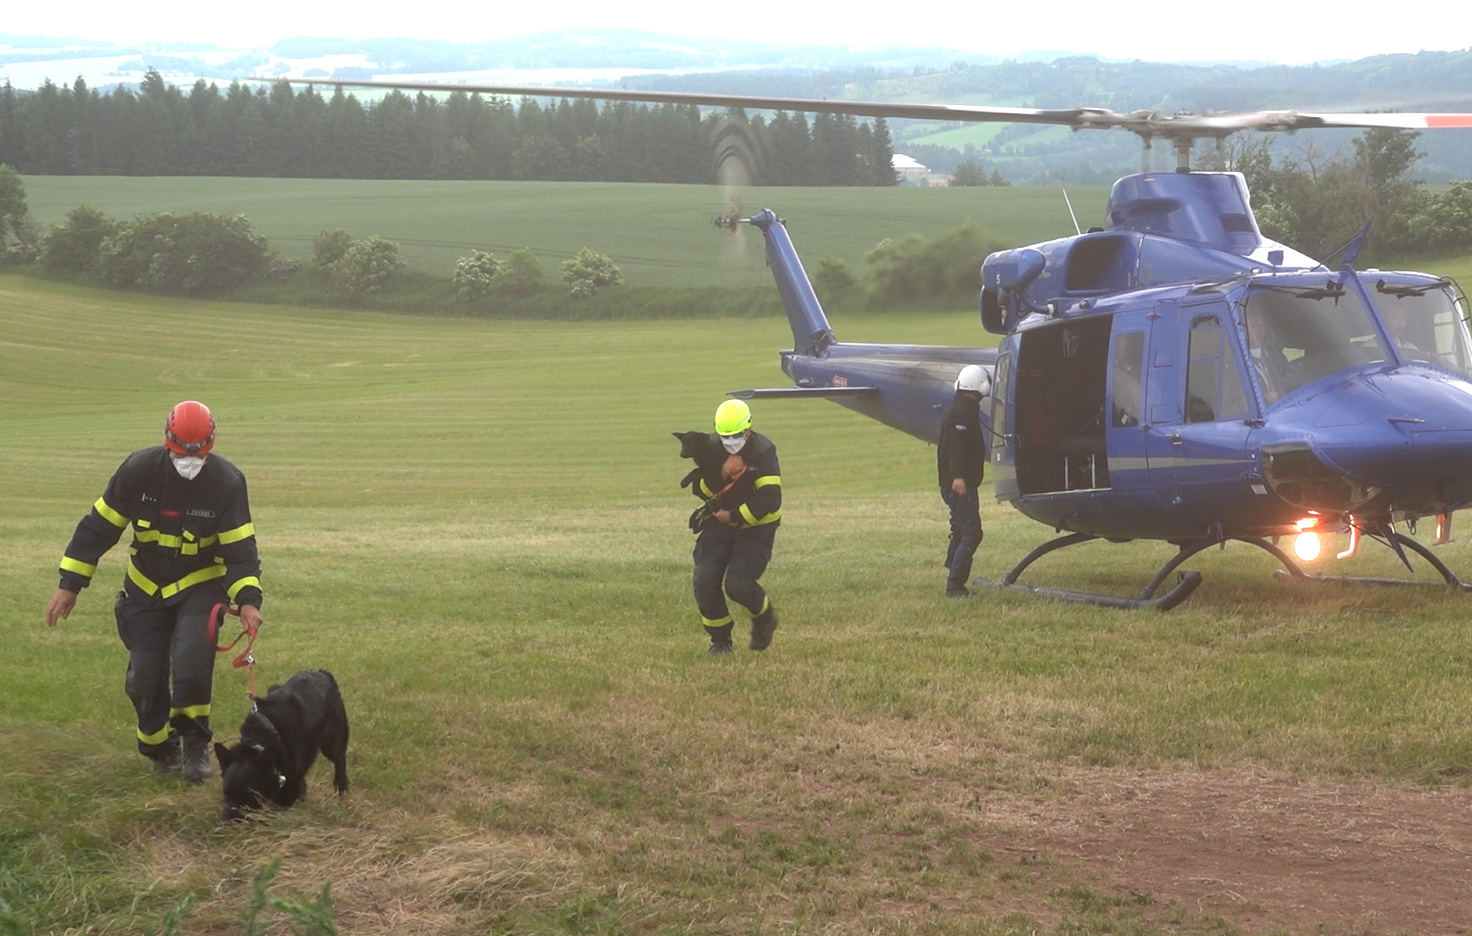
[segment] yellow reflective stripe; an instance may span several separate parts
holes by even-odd
[[[212,535],[196,541],[192,533],[186,531],[181,537],[163,533],[155,529],[140,530],[135,533],[135,539],[141,543],[156,543],[163,548],[178,549],[182,555],[197,555],[201,549],[213,546],[217,541],[217,537]]]
[[[780,476],[764,476],[755,480],[754,485],[754,489],[760,489],[767,486],[774,485],[781,486],[781,481]]]
[[[748,526],[757,526],[769,524],[779,519],[781,513],[780,508],[767,514],[760,518],[755,517],[748,505],[742,504],[739,511]]]
[[[260,589],[261,585],[257,576],[247,576],[238,580],[227,588],[227,595],[232,602],[234,602],[238,593],[244,588],[250,586]]]
[[[206,581],[226,576],[226,568],[222,565],[214,565],[196,571],[169,585],[163,586],[160,590],[161,597],[168,598],[188,588]]]
[[[254,535],[253,523],[248,523],[234,529],[218,533],[218,542],[222,545],[228,545],[245,539]]]
[[[166,724],[160,730],[151,734],[146,734],[140,727],[136,731],[138,740],[143,743],[156,745],[165,743],[170,737],[171,730],[170,725]]]
[[[157,595],[168,598],[188,588],[200,583],[225,576],[227,571],[223,565],[218,564],[195,571],[175,582],[161,587],[139,571],[134,563],[130,561],[127,570],[128,577],[138,587],[150,596]]]
[[[96,564],[90,564],[74,559],[70,557],[64,556],[60,564],[60,570],[77,574],[89,578],[95,574],[96,568]]]
[[[126,527],[129,523],[129,519],[108,505],[102,497],[99,497],[94,504],[94,508],[102,517],[115,526],[121,529]]]
[[[723,626],[727,624],[731,624],[735,621],[729,613],[725,617],[718,619],[712,619],[702,616],[702,620],[705,626],[710,627],[716,627]]]
[[[714,496],[715,492],[711,490],[703,479],[699,483],[699,491],[708,499]]]
[[[182,716],[194,718],[209,717],[211,710],[211,706],[208,702],[204,704],[188,706],[175,708],[171,708],[170,713],[171,719],[178,716]]]
[[[127,568],[127,576],[133,583],[147,594],[151,596],[156,595],[159,589],[158,586],[139,571],[134,564],[130,561]]]

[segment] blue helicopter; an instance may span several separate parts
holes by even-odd
[[[1288,576],[1315,581],[1277,542],[1291,536],[1299,559],[1312,560],[1330,535],[1348,534],[1347,559],[1366,536],[1389,547],[1413,573],[1408,551],[1421,556],[1450,586],[1472,591],[1424,545],[1395,528],[1435,517],[1436,545],[1450,542],[1452,512],[1472,504],[1472,348],[1466,297],[1450,279],[1414,272],[1359,271],[1353,266],[1369,226],[1328,264],[1266,239],[1258,229],[1242,174],[1190,170],[1192,144],[1242,130],[1287,131],[1320,127],[1472,128],[1472,114],[1314,114],[1289,111],[1209,115],[875,103],[593,89],[454,84],[454,89],[508,96],[568,97],[905,118],[1061,124],[1076,129],[1126,129],[1144,141],[1143,171],[1115,182],[1102,227],[1050,242],[993,253],[980,266],[980,324],[1001,339],[996,349],[848,343],[837,340],[780,218],[770,210],[715,219],[724,228],[746,223],[759,230],[794,337],[780,364],[795,386],[734,392],[735,397],[822,397],[931,443],[961,367],[981,364],[992,382],[981,413],[996,498],[1061,534],[1026,555],[994,585],[1113,607],[1174,608],[1201,583],[1200,573],[1182,571],[1169,591],[1160,590],[1181,564],[1206,548],[1240,540],[1273,554]],[[1021,585],[1021,572],[1051,551],[1098,540],[1165,540],[1179,549],[1132,598]],[[1158,138],[1175,145],[1176,172],[1149,172],[1150,146]],[[445,84],[381,83],[410,90],[447,90]]]

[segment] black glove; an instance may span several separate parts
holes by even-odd
[[[699,533],[704,526],[712,520],[716,509],[714,502],[706,502],[696,509],[689,517],[689,526],[692,533]]]

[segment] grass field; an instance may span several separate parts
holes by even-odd
[[[999,801],[1058,804],[1080,771],[1125,781],[1146,771],[1205,777],[1229,773],[1395,789],[1468,785],[1472,748],[1468,599],[1439,589],[1299,588],[1272,581],[1266,555],[1240,547],[1198,557],[1207,584],[1168,616],[1064,606],[1006,592],[959,603],[942,599],[945,514],[933,487],[933,450],[828,404],[759,403],[756,424],[780,444],[786,505],[768,585],[783,619],[771,651],[711,659],[689,595],[689,508],[672,431],[705,426],[725,390],[780,382],[775,350],[791,342],[782,320],[581,324],[428,319],[151,299],[0,278],[0,633],[6,665],[0,668],[0,930],[24,933],[152,933],[188,898],[180,932],[237,933],[258,870],[281,860],[272,893],[302,902],[329,884],[339,930],[351,933],[953,934],[1289,932],[1282,924],[1240,926],[1235,905],[1181,905],[1113,884],[1044,850],[1000,847],[1016,829],[988,809]],[[41,616],[69,532],[129,450],[155,443],[169,406],[191,396],[211,404],[220,422],[219,450],[247,471],[265,571],[267,625],[257,646],[263,684],[317,666],[336,673],[352,716],[351,795],[336,802],[318,772],[306,804],[263,822],[220,828],[218,783],[192,788],[150,777],[132,752],[131,710],[122,690],[124,657],[107,610],[124,551],[110,553],[71,619],[47,632]],[[1132,593],[1171,550],[1133,543],[1060,558],[1035,580]],[[972,311],[866,316],[834,322],[841,339],[966,343],[977,333]],[[979,574],[996,576],[1050,532],[984,499]],[[246,712],[244,675],[220,664],[214,722],[228,736]],[[1458,542],[1441,554],[1455,570],[1472,570],[1472,548]],[[1391,573],[1390,559],[1367,552],[1356,572]]]
[[[631,286],[770,285],[759,236],[734,237],[714,228],[710,220],[727,209],[727,194],[718,187],[672,185],[184,178],[67,177],[29,176],[24,180],[31,213],[45,225],[60,223],[70,209],[85,203],[117,219],[163,210],[245,214],[283,255],[310,258],[313,238],[324,227],[342,227],[360,238],[376,234],[401,243],[404,258],[413,269],[448,277],[457,259],[478,248],[503,257],[512,250],[530,247],[553,277],[557,264],[585,246],[614,258]],[[741,206],[748,215],[768,206],[787,219],[794,240],[810,267],[826,254],[842,259],[856,271],[864,268],[863,255],[883,239],[915,233],[936,237],[972,219],[1006,245],[1024,244],[1074,233],[1066,205],[1058,189],[1028,188],[754,188],[741,192]],[[1068,191],[1082,224],[1099,223],[1108,189],[1082,187]]]

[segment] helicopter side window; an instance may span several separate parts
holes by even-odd
[[[1223,354],[1226,347],[1219,319],[1215,315],[1196,318],[1191,324],[1187,376],[1186,421],[1190,423],[1207,422],[1223,419],[1238,419],[1246,416],[1246,400],[1240,377],[1230,354]]]
[[[1142,399],[1142,381],[1144,350],[1144,332],[1123,332],[1115,341],[1114,358],[1111,382],[1111,425],[1116,428],[1134,427],[1139,424]]]
[[[991,424],[994,433],[1004,433],[1006,424],[1007,401],[1010,395],[1009,387],[1010,383],[1011,355],[1005,353],[998,356],[995,366],[991,397],[992,401]]]
[[[1322,283],[1299,286],[1271,286],[1251,292],[1245,304],[1246,335],[1253,366],[1268,404],[1308,383],[1350,367],[1388,359],[1386,351],[1358,294],[1333,279]]]
[[[1376,307],[1402,360],[1424,362],[1451,369],[1472,377],[1472,355],[1469,351],[1468,335],[1459,304],[1445,280],[1423,285],[1388,284],[1382,279],[1373,284],[1372,293]]]

